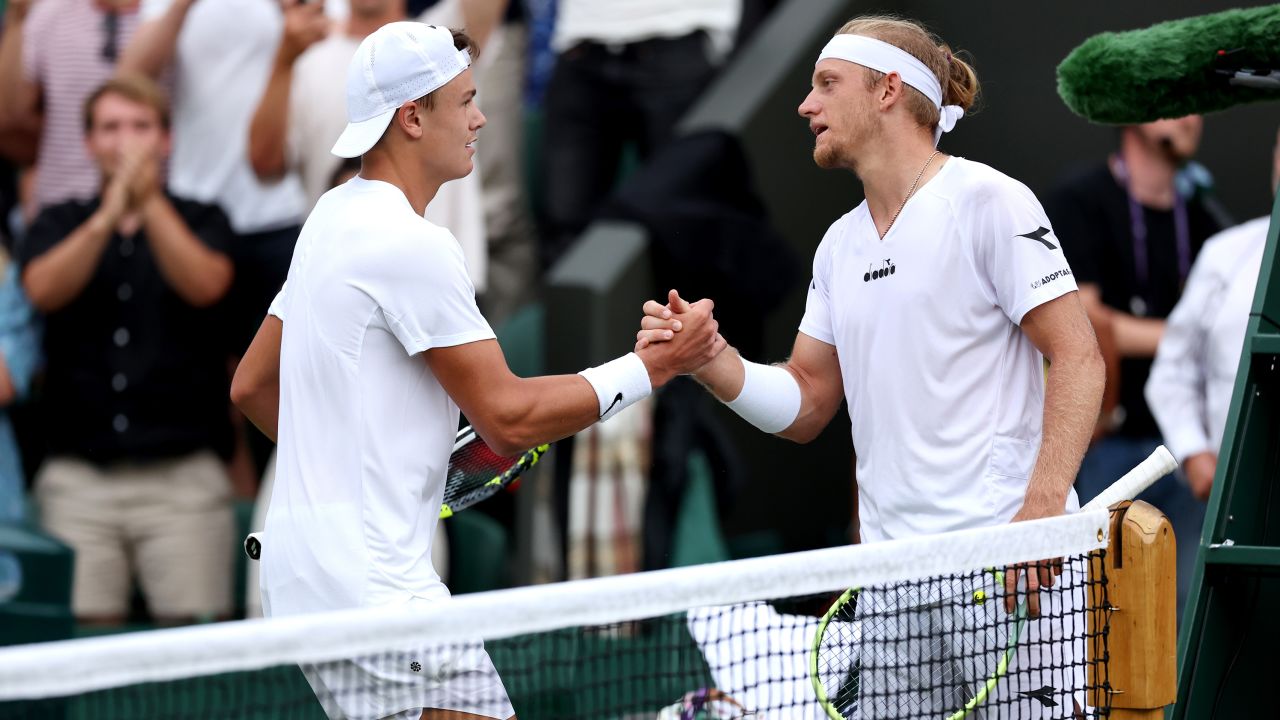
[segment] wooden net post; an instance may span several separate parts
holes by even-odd
[[[1091,582],[1091,607],[1099,608],[1089,615],[1089,633],[1092,640],[1090,663],[1091,706],[1105,705],[1109,685],[1112,720],[1157,720],[1164,717],[1164,707],[1173,703],[1177,695],[1176,552],[1174,533],[1167,518],[1157,509],[1143,501],[1125,502],[1111,506],[1111,541],[1105,557],[1093,561],[1104,564],[1108,583],[1105,589]],[[1106,646],[1107,662],[1103,664],[1101,629],[1106,626],[1104,599],[1110,603],[1110,625]]]

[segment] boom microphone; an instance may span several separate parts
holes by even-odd
[[[1095,35],[1071,52],[1057,68],[1059,94],[1072,111],[1095,123],[1126,125],[1219,111],[1238,104],[1280,99],[1280,4],[1254,8],[1237,9],[1157,24],[1147,29]]]

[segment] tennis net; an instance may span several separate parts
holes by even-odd
[[[1107,715],[1107,581],[1102,560],[1109,536],[1108,512],[1102,510],[1043,520],[913,539],[460,596],[415,610],[379,609],[235,622],[0,649],[0,718],[375,718],[426,705],[495,716],[506,712],[508,698],[520,720],[551,718],[681,720],[720,718],[1072,718],[1078,704],[1089,718]],[[1011,576],[1019,563],[1061,559],[1054,587],[1038,591],[1039,613],[1032,612]]]

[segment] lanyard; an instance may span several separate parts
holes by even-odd
[[[1148,232],[1144,209],[1134,197],[1130,187],[1130,176],[1123,158],[1117,157],[1114,164],[1116,177],[1125,186],[1129,211],[1136,277],[1139,296],[1147,295],[1149,277]],[[1186,280],[1189,274],[1191,262],[1190,233],[1186,200],[1178,190],[1175,182],[1174,221],[1180,285]]]

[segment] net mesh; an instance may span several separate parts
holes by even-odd
[[[363,611],[233,623],[5,649],[0,660],[0,718],[417,718],[422,707],[448,708],[490,717],[623,719],[768,718],[1062,718],[1106,716],[1108,592],[1104,566],[1106,511],[977,531],[460,597],[415,612]],[[1029,612],[1026,591],[1005,589],[1012,564],[1061,557],[1055,585],[1039,592],[1039,613]]]

